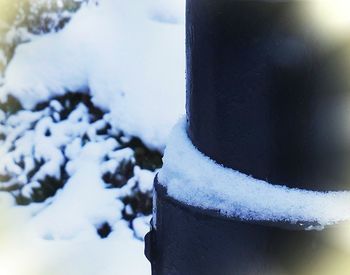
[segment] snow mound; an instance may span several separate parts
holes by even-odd
[[[186,119],[182,119],[174,128],[169,138],[164,157],[164,164],[159,174],[159,182],[167,187],[168,194],[178,200],[196,207],[218,211],[222,214],[229,217],[237,217],[244,220],[267,221],[286,221],[294,223],[307,223],[316,224],[320,227],[345,221],[350,219],[350,192],[318,192],[289,188],[285,186],[273,185],[261,180],[258,180],[234,170],[219,165],[196,149],[188,137],[186,129],[187,125]]]
[[[89,91],[95,105],[111,113],[113,126],[123,130],[126,134],[139,137],[151,148],[162,150],[171,127],[184,111],[185,64],[184,35],[184,1],[174,0],[140,1],[102,0],[97,3],[92,1],[82,7],[62,31],[35,38],[33,41],[19,46],[5,73],[4,84],[0,91],[0,95],[4,100],[9,95],[15,96],[21,103],[24,108],[31,109],[37,104],[70,91]]]
[[[23,110],[7,117],[0,111],[0,133],[6,138],[0,141],[1,154],[0,161],[0,188],[9,192],[0,192],[0,266],[1,274],[35,275],[42,274],[72,275],[119,274],[150,274],[150,265],[143,253],[144,245],[142,241],[149,228],[151,207],[139,207],[151,202],[152,182],[156,171],[144,169],[143,163],[139,163],[132,148],[127,147],[129,140],[109,132],[108,121],[109,114],[103,114],[91,107],[89,100],[78,97],[76,98],[51,100],[48,106],[36,111]],[[31,201],[41,201],[44,196],[37,200],[36,194],[45,193],[46,188],[51,190],[57,187],[51,180],[57,176],[63,184],[54,195],[39,203]],[[28,199],[32,203],[26,206],[15,205],[19,197]],[[113,178],[117,173],[116,182],[109,181],[108,172]],[[124,173],[121,169],[125,164],[131,170]],[[72,104],[79,98],[80,103]],[[49,181],[44,180],[50,175]]]
[[[7,193],[0,193],[0,213],[2,218],[0,222],[0,238],[1,242],[0,251],[0,258],[1,274],[32,275],[44,274],[59,275],[75,275],[79,274],[90,275],[102,274],[107,275],[143,275],[150,274],[150,264],[143,254],[144,244],[134,238],[133,233],[128,227],[126,222],[120,220],[113,224],[114,231],[110,234],[107,240],[92,236],[88,238],[77,237],[68,241],[64,239],[42,239],[31,225],[31,207],[15,207],[9,203],[10,198],[6,198]],[[72,209],[66,209],[66,214]]]

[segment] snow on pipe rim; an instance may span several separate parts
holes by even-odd
[[[166,187],[168,195],[179,201],[189,205],[203,209],[215,211],[226,217],[237,218],[248,221],[285,222],[296,223],[316,224],[316,227],[311,227],[306,229],[321,229],[325,226],[332,225],[350,220],[350,191],[337,191],[327,192],[311,191],[271,184],[265,181],[257,179],[229,168],[225,168],[199,151],[192,143],[187,134],[187,122],[185,116],[177,124],[172,131],[168,141],[163,160],[164,164],[158,176],[160,184]]]

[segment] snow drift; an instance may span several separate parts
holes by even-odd
[[[91,93],[94,103],[99,107],[112,113],[113,125],[127,134],[140,137],[149,147],[162,150],[171,127],[184,111],[185,100],[184,91],[185,69],[184,38],[184,1],[174,0],[133,0],[129,1],[117,0],[103,0],[96,2],[92,1],[82,7],[62,31],[35,38],[32,42],[19,46],[5,73],[4,84],[0,91],[1,98],[5,99],[7,95],[13,95],[19,100],[24,108],[31,109],[37,104],[70,91],[85,91]]]

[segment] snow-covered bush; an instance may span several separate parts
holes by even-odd
[[[136,138],[125,137],[121,131],[112,130],[110,123],[110,115],[95,107],[87,94],[75,93],[69,93],[64,96],[39,105],[33,111],[22,110],[12,113],[6,110],[1,112],[0,133],[2,139],[0,143],[1,152],[0,157],[0,190],[11,192],[16,199],[18,204],[28,204],[32,202],[43,202],[48,198],[54,196],[59,189],[61,189],[79,167],[72,168],[74,163],[84,149],[95,144],[101,144],[105,151],[101,152],[95,152],[100,170],[100,178],[104,182],[106,190],[117,188],[121,190],[116,196],[123,204],[122,217],[130,223],[130,227],[134,228],[134,219],[151,214],[151,194],[153,179],[155,172],[161,165],[161,153],[147,149],[140,140]],[[100,230],[103,237],[108,231],[108,224],[102,224]]]
[[[111,0],[87,0],[67,24],[73,11],[86,1],[60,0],[41,0],[34,4],[29,0],[30,11],[24,12],[23,18],[13,24],[13,36],[8,25],[4,37],[27,37],[17,41],[11,39],[2,46],[5,65],[12,54],[6,47],[13,48],[27,39],[32,41],[18,45],[4,75],[3,86],[0,82],[1,121],[0,126],[1,149],[0,160],[0,190],[11,192],[18,204],[43,209],[37,216],[34,212],[33,222],[40,237],[46,240],[67,239],[84,236],[87,230],[94,237],[96,232],[102,237],[107,237],[119,222],[125,223],[134,230],[135,236],[141,239],[147,230],[152,207],[151,194],[154,175],[162,165],[161,156],[169,131],[177,119],[184,111],[184,49],[183,0],[153,0],[133,1]],[[16,11],[26,9],[18,6]],[[58,33],[54,32],[65,25]],[[22,35],[21,26],[25,27]]]
[[[153,181],[156,173],[162,164],[161,157],[169,131],[175,121],[184,111],[184,49],[183,0],[0,0],[0,212],[2,203],[7,214],[11,210],[11,220],[4,223],[12,223],[12,212],[19,212],[21,232],[12,234],[20,244],[16,252],[22,251],[29,263],[38,262],[40,268],[49,263],[45,255],[54,260],[45,272],[34,271],[16,256],[4,258],[10,252],[2,245],[0,252],[2,263],[16,259],[22,268],[29,268],[23,272],[11,272],[18,274],[92,274],[141,274],[150,274],[149,263],[143,255],[144,246],[141,241],[148,230],[152,205],[151,197]],[[33,262],[28,255],[35,255]],[[41,259],[38,255],[44,255],[46,259]],[[2,9],[5,2],[7,10]]]

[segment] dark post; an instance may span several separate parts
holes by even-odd
[[[350,190],[350,53],[350,28],[346,36],[329,39],[334,34],[312,20],[313,1],[225,0],[187,0],[187,108],[188,134],[194,145],[207,156],[225,166],[273,184],[316,191],[329,191]],[[302,274],[301,267],[314,270],[324,255],[334,255],[336,249],[328,247],[326,239],[340,230],[341,224],[321,231],[306,231],[307,225],[297,225],[286,222],[249,222],[232,219],[182,203],[169,196],[166,189],[155,180],[155,187],[157,227],[147,237],[147,254],[151,262],[154,275],[245,275]],[[341,273],[321,275],[347,274]]]

